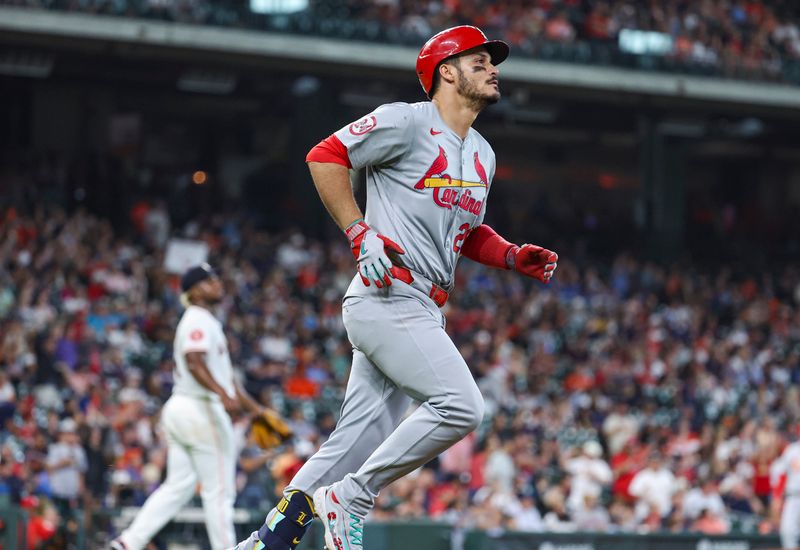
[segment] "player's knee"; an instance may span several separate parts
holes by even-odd
[[[482,421],[485,409],[484,400],[476,385],[474,387],[454,395],[445,401],[444,411],[443,415],[447,422],[457,429],[462,436],[466,435],[476,429]]]
[[[181,477],[174,482],[175,490],[183,496],[189,495],[188,499],[193,495],[196,489],[197,485],[197,478],[192,475],[187,475]]]
[[[485,402],[480,392],[475,387],[475,391],[466,400],[465,409],[467,412],[466,416],[465,435],[477,429],[483,420],[485,409]]]

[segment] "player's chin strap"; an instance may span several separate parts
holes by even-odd
[[[268,550],[293,550],[299,543],[313,520],[315,514],[312,499],[302,491],[293,491],[281,499],[275,508],[270,511],[263,526],[259,530],[258,535],[260,540]]]

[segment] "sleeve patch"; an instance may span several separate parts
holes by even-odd
[[[356,122],[352,123],[349,127],[349,132],[353,135],[358,136],[363,135],[369,132],[374,129],[377,125],[376,117],[372,115],[369,115]]]

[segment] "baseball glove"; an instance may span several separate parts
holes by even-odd
[[[272,409],[264,408],[260,414],[254,417],[251,423],[251,431],[257,445],[263,449],[270,449],[280,445],[293,436],[292,432],[285,420],[276,412]]]

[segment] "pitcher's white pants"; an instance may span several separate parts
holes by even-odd
[[[779,530],[783,549],[797,550],[800,546],[800,496],[787,496],[784,502]]]
[[[310,495],[319,487],[341,481],[336,488],[337,497],[349,511],[364,516],[370,511],[380,490],[391,482],[421,466],[464,437],[478,426],[484,414],[483,398],[461,354],[445,331],[443,314],[426,295],[396,280],[389,289],[378,291],[372,287],[365,289],[364,295],[346,297],[343,303],[343,320],[354,349],[352,366],[339,422],[328,440],[294,477],[287,490],[300,490]],[[414,398],[422,403],[405,421],[402,417]]]
[[[194,495],[198,481],[201,485],[201,494],[206,526],[212,550],[233,547],[236,543],[233,521],[233,505],[235,498],[235,478],[236,454],[231,419],[220,402],[214,402],[183,395],[173,395],[163,407],[161,420],[168,442],[167,475],[166,480],[146,501],[131,525],[123,531],[120,537],[129,550],[140,550],[163,528]]]

